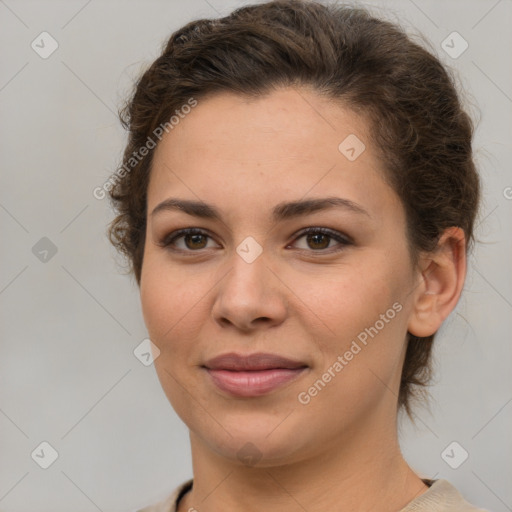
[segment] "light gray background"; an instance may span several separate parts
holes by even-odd
[[[2,235],[0,277],[1,335],[0,380],[0,511],[129,511],[162,498],[192,474],[187,431],[166,400],[152,366],[143,366],[132,352],[146,336],[136,285],[116,267],[114,252],[105,238],[105,228],[112,215],[107,200],[95,200],[91,191],[105,181],[118,163],[126,139],[114,113],[141,70],[155,58],[170,33],[193,18],[226,15],[232,8],[249,2],[237,0],[151,1],[53,1],[0,0],[0,42],[3,56],[0,74],[1,160],[0,217]],[[443,61],[456,69],[472,103],[471,112],[480,118],[475,141],[477,159],[485,184],[483,208],[478,227],[479,244],[474,252],[463,298],[436,343],[436,384],[433,388],[432,414],[421,410],[417,429],[405,421],[401,428],[402,449],[413,468],[425,477],[449,479],[471,502],[497,512],[512,510],[512,448],[511,323],[512,302],[511,245],[512,193],[511,126],[512,115],[511,0],[443,1],[398,0],[378,2],[377,12],[426,35]],[[60,46],[49,58],[43,60],[30,46],[43,30],[49,32]],[[454,60],[441,49],[441,42],[455,30],[470,44],[462,55]],[[451,469],[440,453],[455,440],[470,454],[458,469]],[[30,456],[44,440],[58,451],[58,459],[45,471]],[[57,253],[44,263],[33,254],[32,247],[45,236],[57,247]]]

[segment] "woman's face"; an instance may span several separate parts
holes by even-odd
[[[399,198],[384,180],[380,160],[369,138],[365,119],[305,89],[285,88],[255,100],[224,92],[202,100],[165,135],[155,150],[148,195],[148,220],[140,288],[143,313],[151,340],[161,351],[154,364],[166,395],[195,438],[218,455],[234,460],[260,459],[259,464],[273,465],[313,456],[361,436],[390,435],[389,427],[394,425],[401,370],[416,278],[407,247],[405,214]],[[256,358],[244,369],[243,356],[259,353],[287,358],[296,364]],[[242,357],[214,364],[212,358],[235,353]],[[188,202],[183,207],[173,207],[169,200]],[[177,232],[184,229],[194,229],[191,235]]]

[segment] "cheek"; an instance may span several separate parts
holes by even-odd
[[[170,293],[166,280],[157,277],[159,273],[149,257],[144,263],[140,287],[140,295],[143,317],[151,339],[161,348],[161,336],[173,325],[173,318],[175,295]]]
[[[389,263],[389,259],[374,257],[362,257],[355,263],[334,267],[330,271],[306,278],[298,271],[295,276],[290,275],[288,281],[292,282],[297,296],[307,304],[312,325],[316,324],[332,342],[334,335],[339,342],[345,343],[378,321],[381,315],[390,309],[394,303],[401,300],[403,284],[397,276],[395,265]],[[390,316],[394,317],[395,310],[390,310]]]
[[[192,387],[187,384],[192,373],[194,361],[194,349],[188,341],[197,338],[199,330],[204,323],[204,318],[206,302],[200,299],[205,296],[205,291],[200,285],[197,279],[184,278],[177,267],[170,270],[169,265],[149,256],[145,261],[141,278],[140,297],[144,321],[150,338],[160,350],[160,356],[153,362],[163,390],[173,407],[184,421],[188,422],[190,417],[199,416],[199,412],[191,410],[190,396],[186,390]]]
[[[340,400],[349,408],[369,407],[377,401],[396,378],[407,332],[407,305],[405,301],[409,284],[405,267],[407,255],[399,250],[394,255],[386,251],[375,250],[362,256],[349,265],[333,268],[331,272],[306,280],[296,294],[306,298],[310,311],[309,331],[315,342],[318,366],[311,384],[317,379],[329,381],[328,390],[317,402],[325,404],[331,400],[336,401]],[[315,325],[321,326],[317,332]],[[337,356],[343,357],[341,363]],[[341,410],[347,411],[342,405]]]
[[[190,345],[187,341],[197,339],[200,331],[208,320],[211,306],[211,293],[215,283],[215,277],[212,272],[200,272],[196,270],[185,270],[176,265],[171,266],[164,255],[150,253],[144,263],[141,276],[140,295],[143,316],[150,338],[161,350],[161,355],[165,356],[172,351],[173,357]]]
[[[188,303],[187,290],[177,277],[178,272],[169,272],[167,267],[160,257],[149,251],[145,256],[141,275],[140,296],[142,311],[145,323],[151,338],[161,349],[167,333],[172,333],[174,325],[178,322],[182,309],[186,308]]]
[[[337,273],[339,278],[322,281],[316,280],[310,282],[309,290],[312,303],[311,309],[317,312],[329,329],[323,328],[321,337],[312,331],[316,344],[315,349],[321,351],[318,355],[318,365],[314,373],[301,390],[301,404],[308,403],[302,410],[318,429],[326,429],[327,422],[335,430],[341,426],[356,421],[369,411],[375,410],[383,400],[395,400],[394,392],[400,372],[400,365],[406,334],[407,314],[399,284],[392,269],[381,262],[380,267],[367,267],[365,272],[358,272],[355,268]],[[312,323],[316,319],[310,315]]]

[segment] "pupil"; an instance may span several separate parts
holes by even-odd
[[[204,240],[205,236],[201,234],[196,234],[192,235],[187,235],[186,238],[186,245],[190,248],[203,248],[204,246]],[[201,245],[201,241],[203,242]],[[190,243],[188,242],[193,241]]]
[[[327,235],[320,233],[321,234],[308,235],[308,242],[312,248],[325,248],[327,247],[329,242],[328,239],[329,238]],[[322,242],[322,238],[324,242],[323,244]]]

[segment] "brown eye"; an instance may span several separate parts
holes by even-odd
[[[330,237],[322,233],[316,234],[309,234],[305,237],[310,248],[315,249],[324,249],[328,247],[330,242]]]
[[[190,249],[201,249],[206,247],[207,241],[207,236],[202,234],[194,234],[190,235],[185,235],[184,237],[185,245]]]
[[[353,244],[352,240],[347,236],[341,233],[328,228],[316,227],[310,227],[300,232],[293,245],[298,249],[311,252],[326,253],[326,254],[343,250],[345,247]]]
[[[186,229],[179,230],[168,235],[162,240],[160,241],[159,245],[170,250],[185,252],[193,252],[214,247],[211,243],[214,243],[212,237],[205,232],[196,228],[188,228]]]

